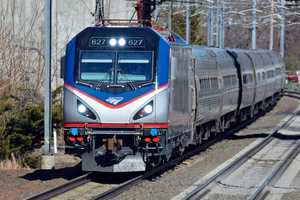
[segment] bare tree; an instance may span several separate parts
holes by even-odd
[[[42,81],[43,64],[44,60],[42,50],[43,46],[41,28],[42,24],[40,18],[42,14],[42,6],[41,1],[33,0],[29,3],[24,1],[16,0],[9,1],[5,0],[0,0],[0,69],[1,75],[0,79],[3,82],[0,88],[9,88],[9,92],[14,95],[24,95],[20,90],[27,91],[26,95],[33,97],[37,94],[41,87]],[[26,9],[29,12],[25,12]]]

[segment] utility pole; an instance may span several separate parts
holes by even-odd
[[[274,36],[274,0],[271,0],[271,14],[270,29],[270,38],[269,49],[272,50],[273,50]]]
[[[173,1],[172,0],[169,2],[169,6],[168,19],[168,28],[171,33],[172,31],[172,22],[173,8]]]
[[[251,45],[252,43],[251,47],[252,49],[256,49],[256,5],[257,7],[256,3],[257,4],[256,0],[252,0],[252,26],[251,30],[252,32],[251,36],[252,40]]]
[[[224,28],[225,30],[224,23],[224,0],[220,0],[222,1],[218,3],[220,4],[219,7],[219,33],[220,31],[219,36],[219,48],[224,48],[225,31]]]
[[[210,40],[211,42],[211,46],[214,46],[215,44],[215,4],[214,0],[213,0],[212,4],[211,13],[211,34],[210,32],[211,36],[211,40]]]
[[[218,12],[217,1],[219,0],[213,0],[212,10],[211,27],[211,38],[212,46],[218,47]]]
[[[216,19],[216,24],[215,22],[216,26],[216,47],[220,47],[220,0],[217,0],[216,3],[216,13],[215,17]]]
[[[285,2],[286,4],[285,0],[280,0],[281,6],[281,21],[280,38],[280,54],[282,57],[283,59],[285,52]]]
[[[212,5],[213,7],[212,1],[209,1],[208,4],[208,10],[207,25],[207,45],[209,46],[213,46],[212,31],[212,16],[213,12]]]
[[[152,19],[156,22],[157,22],[159,17],[160,9],[159,5],[156,5],[156,8],[154,12],[154,17],[153,18],[155,19]]]
[[[45,38],[45,71],[44,94],[44,150],[42,158],[41,168],[44,169],[52,169],[54,166],[54,157],[55,156],[51,155],[50,148],[50,139],[52,131],[52,109],[51,80],[51,59],[52,43],[51,45],[52,39],[52,0],[45,0],[45,24],[44,28],[45,34],[44,32]]]
[[[190,44],[191,31],[190,26],[190,7],[189,3],[187,3],[186,8],[186,28],[185,32],[186,36],[186,40],[187,44]]]
[[[212,11],[210,12],[212,12],[211,16],[212,14],[211,21],[211,43],[212,45],[210,46],[215,46],[217,45],[216,42],[217,33],[216,35],[217,30],[217,26],[216,25],[217,21],[216,12],[217,11],[216,2],[217,1],[213,0],[212,5]]]
[[[58,87],[58,82],[59,76],[60,78],[58,67],[59,69],[59,64],[57,63],[60,63],[56,61],[60,60],[58,58],[58,45],[59,41],[58,39],[59,37],[58,24],[59,26],[58,21],[58,1],[55,1],[55,63],[56,67],[55,82],[55,87]]]

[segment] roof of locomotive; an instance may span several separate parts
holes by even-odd
[[[93,26],[87,27],[77,34],[75,37],[79,37],[83,34],[85,34],[89,32],[92,32],[103,29],[115,29],[120,31],[121,33],[122,31],[122,29],[127,29],[133,31],[147,33],[154,33],[158,36],[164,39],[171,45],[188,45],[184,39],[179,35],[174,32],[170,32],[169,30],[156,26],[151,27],[139,26],[135,25],[137,26],[115,25],[109,25],[107,26]]]

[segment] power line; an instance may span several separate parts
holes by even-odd
[[[92,10],[87,4],[84,0],[80,0],[81,3],[82,1],[82,3],[91,14],[92,12]]]

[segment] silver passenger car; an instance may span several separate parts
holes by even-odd
[[[213,120],[219,119],[222,107],[222,83],[221,74],[219,70],[219,67],[217,63],[217,56],[212,49],[197,47],[193,47],[193,53],[195,69],[195,73],[196,103],[196,115],[195,124],[202,124],[207,122]]]
[[[196,105],[195,110],[195,124],[198,136],[192,138],[206,138],[212,131],[217,132],[223,130],[229,126],[231,122],[235,122],[239,120],[244,120],[249,117],[252,117],[261,110],[265,110],[270,105],[275,104],[280,94],[283,87],[283,78],[284,65],[280,58],[273,52],[266,50],[252,50],[230,49],[220,49],[194,46],[192,49],[195,76],[188,79],[195,79],[195,87],[195,96],[193,105]]]
[[[168,114],[169,129],[168,132],[168,140],[175,140],[172,145],[180,145],[185,146],[192,142],[192,134],[194,122],[194,112],[195,108],[193,104],[194,98],[194,72],[192,60],[192,49],[189,47],[184,47],[175,45],[171,47],[170,52],[169,80],[169,91]],[[168,149],[172,149],[171,147]]]
[[[239,110],[240,112],[244,113],[246,108],[250,108],[252,112],[253,109],[254,111],[255,98],[256,86],[258,81],[256,76],[255,75],[255,71],[256,73],[255,67],[251,58],[245,51],[237,49],[231,49],[227,51],[236,59],[236,65],[238,69],[239,73],[240,89]]]

